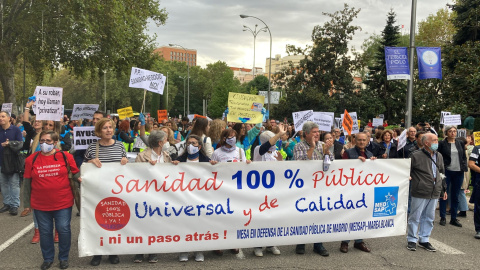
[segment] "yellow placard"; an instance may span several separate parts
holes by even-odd
[[[119,119],[121,120],[126,118],[127,117],[132,117],[134,116],[132,107],[130,105],[129,107],[118,109],[117,112],[119,115]]]
[[[244,123],[253,123],[251,124],[261,123],[263,119],[263,114],[261,113],[264,103],[265,98],[264,96],[239,93],[229,92],[228,105],[229,111],[227,117],[227,121],[231,122]]]
[[[480,132],[475,132],[473,133],[474,137],[474,145],[476,146],[480,145]]]

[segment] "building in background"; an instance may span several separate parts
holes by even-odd
[[[289,68],[291,63],[292,64],[294,68],[298,68],[300,65],[300,61],[304,59],[305,59],[305,55],[291,55],[283,57],[282,58],[280,54],[276,54],[274,59],[273,57],[271,63],[272,69],[271,74],[275,74],[280,72],[285,68]],[[265,70],[265,74],[268,74],[270,61],[269,62],[270,58],[266,58]]]
[[[186,53],[184,49],[180,47],[163,46],[154,50],[154,53],[156,53],[167,61],[173,61],[184,62],[188,64],[190,66],[196,66],[197,62],[197,50],[193,49],[186,49]]]
[[[252,69],[242,68],[234,67],[230,67],[230,68],[234,73],[234,78],[236,78],[242,83],[247,83],[253,80],[254,79],[254,75],[253,74]],[[255,67],[255,76],[264,76],[263,69],[259,67]]]

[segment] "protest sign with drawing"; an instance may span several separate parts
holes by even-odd
[[[117,110],[118,115],[119,113],[119,118],[120,120],[124,119],[128,117],[132,117],[134,116],[132,107],[130,106],[128,107],[122,108]]]
[[[3,111],[8,112],[11,116],[12,111],[13,103],[3,103],[2,106],[1,111]]]
[[[129,87],[136,88],[140,88],[159,94],[163,94],[165,84],[166,80],[163,74],[147,70],[134,67],[132,67],[131,74],[129,82]]]
[[[254,124],[261,123],[263,119],[262,109],[264,104],[264,97],[259,95],[254,95],[239,93],[229,92],[228,103],[229,112],[227,116],[227,121],[231,122],[240,123],[249,123]]]
[[[74,105],[70,119],[72,120],[89,119],[93,119],[93,114],[94,116],[95,111],[97,111],[99,106],[98,104],[74,104]]]
[[[62,110],[62,104],[63,88],[55,87],[49,87],[37,86],[38,91],[36,97],[36,120],[46,120],[59,121],[63,117]]]
[[[314,121],[313,114],[313,110],[307,110],[305,111],[293,112],[292,115],[293,118],[295,131],[297,132],[301,130],[305,122],[310,121]]]
[[[157,110],[158,123],[159,122],[160,122],[164,120],[168,120],[168,114],[167,110]]]

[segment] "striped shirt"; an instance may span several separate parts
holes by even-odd
[[[98,156],[99,160],[103,163],[120,162],[123,157],[126,157],[126,151],[124,146],[122,142],[115,140],[114,144],[108,146],[104,146],[99,144],[100,148],[99,149]],[[85,153],[84,160],[86,162],[95,158],[96,158],[96,142],[91,143]]]

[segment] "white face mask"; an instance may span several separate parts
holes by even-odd
[[[199,151],[199,147],[197,146],[193,146],[191,143],[189,146],[188,144],[187,150],[188,154],[192,155],[197,153]]]
[[[162,148],[162,151],[167,151],[167,150],[170,146],[169,142],[165,142]]]
[[[54,149],[54,144],[41,143],[40,146],[41,151],[44,153],[48,153]]]

